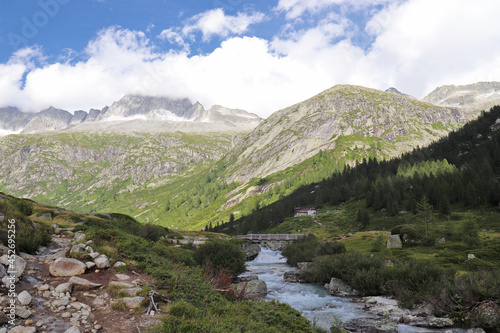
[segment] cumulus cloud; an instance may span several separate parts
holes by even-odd
[[[266,17],[263,13],[255,12],[250,14],[246,13],[238,13],[236,16],[226,15],[221,7],[216,9],[210,10],[194,16],[187,20],[183,27],[178,27],[165,29],[160,33],[159,37],[173,43],[180,45],[185,49],[187,49],[188,44],[185,40],[187,39],[191,41],[195,40],[195,33],[201,32],[203,41],[208,41],[215,36],[223,37],[224,38],[233,35],[239,35],[248,31],[250,25],[262,22]]]
[[[307,12],[311,14],[315,14],[328,7],[335,5],[347,5],[356,7],[356,8],[373,6],[379,4],[387,3],[395,0],[280,0],[278,4],[275,8],[276,11],[281,12],[285,12],[288,19],[295,19]]]
[[[126,94],[137,94],[178,98],[189,97],[192,102],[199,101],[207,107],[215,103],[230,107],[245,109],[265,117],[274,111],[305,99],[336,84],[347,83],[382,89],[392,86],[420,98],[437,86],[444,84],[462,84],[500,79],[500,30],[490,28],[500,10],[500,3],[496,0],[482,0],[481,7],[473,0],[410,0],[400,4],[390,4],[376,9],[365,26],[360,27],[340,13],[322,14],[320,19],[306,29],[294,30],[294,24],[285,27],[270,40],[245,35],[249,25],[262,19],[248,14],[228,16],[219,10],[206,12],[188,20],[184,27],[167,29],[162,34],[163,38],[185,44],[181,51],[161,51],[143,32],[114,27],[102,30],[86,47],[84,61],[47,63],[39,48],[24,49],[13,55],[10,61],[0,65],[0,106],[15,105],[27,110],[38,111],[51,105],[72,111],[109,105]],[[190,39],[196,32],[208,40],[214,36],[227,36],[212,53],[193,55],[189,52]],[[374,38],[369,48],[362,48],[351,40],[356,30]],[[306,4],[300,1],[289,1],[288,4]],[[327,2],[318,0],[310,3],[322,4]]]

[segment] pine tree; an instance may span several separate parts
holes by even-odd
[[[417,210],[419,218],[424,224],[425,232],[425,237],[428,238],[428,231],[429,227],[433,220],[432,206],[430,205],[426,196],[424,196],[421,201],[417,204]]]

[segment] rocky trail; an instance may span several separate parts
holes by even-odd
[[[96,252],[91,248],[92,240],[86,240],[84,235],[80,233],[73,234],[71,230],[66,230],[63,235],[54,234],[52,244],[47,248],[43,248],[37,255],[21,254],[16,257],[16,268],[19,279],[15,286],[17,297],[15,301],[15,326],[8,315],[11,311],[8,307],[12,299],[9,295],[10,282],[7,275],[1,276],[3,284],[0,288],[1,309],[0,314],[0,333],[30,333],[37,332],[56,333],[141,332],[140,327],[158,324],[160,320],[155,312],[145,313],[149,300],[146,288],[150,282],[149,276],[130,270],[123,274],[124,268],[117,268],[125,263],[117,262],[112,268],[107,257]],[[6,255],[0,257],[1,266],[7,270],[9,263]],[[93,261],[83,262],[72,257],[79,257],[77,252],[83,252],[81,258],[94,257]]]

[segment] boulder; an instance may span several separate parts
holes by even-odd
[[[409,325],[414,326],[422,327],[435,328],[439,328],[450,327],[454,324],[452,319],[448,318],[426,317],[414,317],[409,323]]]
[[[85,240],[86,239],[86,235],[81,232],[76,232],[74,236],[73,241],[75,243],[83,243]]]
[[[9,274],[14,273],[17,278],[21,277],[26,267],[26,261],[21,257],[17,255],[14,256],[14,259],[13,266],[11,266],[11,262],[8,259],[10,258],[6,255],[3,255],[0,259],[0,263],[6,266],[6,274]]]
[[[399,308],[397,300],[389,298],[377,296],[375,297],[369,297],[365,299],[365,303],[364,310],[365,310],[372,314],[380,316],[389,316],[397,312],[400,316],[403,312],[403,310]]]
[[[474,326],[480,326],[486,329],[498,329],[500,326],[500,306],[495,303],[496,302],[485,302],[476,307],[467,317],[467,321],[468,321]]]
[[[57,258],[54,262],[50,264],[49,269],[50,274],[54,276],[72,276],[84,274],[87,268],[87,266],[82,262],[78,260],[69,258]]]
[[[6,277],[6,271],[3,265],[0,264],[0,279],[4,277],[5,275]]]
[[[76,290],[89,290],[98,288],[102,286],[101,284],[95,283],[92,282],[86,279],[74,276],[69,279],[69,283],[73,285]]]
[[[125,282],[115,281],[111,281],[109,284],[110,287],[115,286],[113,287],[124,288],[131,288],[135,287],[135,285],[131,283]]]
[[[94,263],[95,263],[97,268],[100,269],[102,269],[110,267],[110,263],[108,258],[106,255],[102,254],[103,255],[99,255],[98,257],[94,259]]]
[[[387,244],[387,248],[402,248],[402,243],[399,234],[395,234],[397,235],[390,235],[388,238]]]
[[[241,276],[236,279],[237,284],[238,283],[242,282],[246,282],[254,280],[258,280],[259,279],[257,275],[249,275],[247,276]]]
[[[126,266],[127,264],[121,261],[117,261],[113,266],[113,268],[122,267],[122,266]]]
[[[15,315],[20,318],[25,319],[29,318],[32,314],[33,313],[29,310],[24,308],[24,307],[17,305],[15,309]]]
[[[33,327],[17,326],[9,330],[9,333],[35,333],[37,328]]]
[[[30,304],[32,299],[32,297],[29,292],[25,290],[18,294],[18,295],[17,299],[20,304],[25,306]]]
[[[466,258],[467,262],[468,260],[472,260],[476,258],[477,257],[473,254],[468,254],[467,256],[467,260]]]
[[[372,333],[398,333],[398,328],[397,323],[389,318],[358,318],[347,321],[344,325],[344,328],[349,331],[357,332]]]
[[[91,269],[97,265],[93,262],[89,261],[85,263],[87,267],[87,269]]]
[[[136,287],[132,288],[125,288],[120,290],[120,292],[122,292],[126,294],[131,297],[133,297],[137,296],[138,293],[142,291],[142,288]]]
[[[283,277],[285,281],[295,283],[299,282],[303,282],[305,281],[303,275],[302,277],[302,273],[299,271],[289,271],[285,272]]]
[[[134,309],[139,307],[140,305],[141,307],[141,303],[145,301],[145,297],[141,297],[137,296],[138,297],[124,297],[117,300],[113,303],[121,302],[120,301],[124,303],[128,307],[126,308]]]
[[[331,295],[336,296],[348,296],[352,297],[354,296],[358,296],[361,294],[356,290],[348,285],[343,281],[339,279],[335,278],[331,278],[331,279],[330,283],[325,285],[326,289],[330,292]]]
[[[261,250],[260,246],[256,244],[248,243],[243,243],[242,246],[243,250],[245,254],[247,262],[248,261],[253,260],[257,257]]]
[[[81,333],[78,327],[74,326],[72,326],[63,333]]]
[[[118,280],[122,281],[127,280],[131,279],[130,278],[130,276],[123,274],[115,274],[115,277],[119,279]]]
[[[260,296],[261,295],[265,294],[267,291],[267,286],[264,280],[251,280],[251,281],[234,284],[233,287],[234,292],[237,294],[241,293],[244,289],[244,292],[250,295]]]
[[[77,254],[86,252],[85,248],[86,248],[85,244],[81,243],[78,244],[74,245],[73,245],[70,251],[70,255],[73,254]]]
[[[39,218],[47,220],[52,220],[53,218],[52,213],[45,213],[40,215],[39,214]]]
[[[304,271],[308,269],[313,263],[314,262],[299,262],[298,261],[297,266],[299,269],[299,270]]]
[[[55,289],[55,292],[58,293],[64,293],[64,294],[68,292],[71,293],[73,288],[73,284],[69,282],[65,283],[63,283],[58,285]]]

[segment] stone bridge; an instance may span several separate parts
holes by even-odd
[[[303,234],[249,234],[245,235],[239,235],[238,234],[237,239],[244,240],[248,240],[252,242],[253,243],[259,243],[269,241],[281,241],[279,242],[287,241],[291,241],[296,240],[305,236],[307,236]]]

